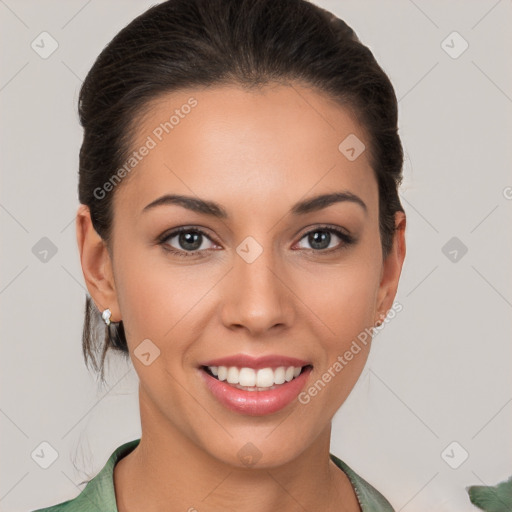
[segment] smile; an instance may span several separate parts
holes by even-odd
[[[245,415],[258,416],[270,414],[281,410],[296,400],[298,395],[305,386],[313,367],[305,361],[292,358],[276,357],[267,357],[256,359],[246,356],[233,357],[209,362],[200,366],[200,373],[208,389],[216,400],[229,409]]]
[[[287,367],[281,366],[275,369],[269,367],[256,370],[252,368],[246,367],[239,368],[235,366],[228,367],[224,366],[207,366],[205,370],[220,381],[224,381],[236,388],[248,391],[264,391],[274,389],[279,385],[289,382],[300,375],[305,367],[297,367],[291,366]]]

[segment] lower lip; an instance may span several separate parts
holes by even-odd
[[[200,369],[207,386],[214,396],[226,407],[236,412],[248,415],[255,416],[270,414],[279,411],[295,400],[298,395],[305,385],[307,379],[311,371],[311,367],[306,367],[300,375],[289,382],[286,382],[273,389],[266,391],[247,391],[236,388],[211,376],[205,370]]]

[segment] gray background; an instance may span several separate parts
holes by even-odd
[[[387,496],[397,511],[474,511],[464,488],[472,484],[495,484],[512,475],[511,307],[512,129],[512,5],[510,0],[450,1],[317,0],[351,25],[391,78],[399,98],[400,130],[406,154],[401,196],[407,215],[407,254],[397,298],[404,308],[377,336],[368,363],[354,391],[335,417],[331,449]],[[111,359],[107,389],[100,389],[82,361],[81,338],[85,290],[76,244],[74,220],[77,206],[77,170],[81,133],[75,109],[80,83],[103,47],[121,28],[155,2],[127,0],[22,1],[0,0],[0,25],[2,60],[0,81],[1,131],[1,184],[0,207],[1,244],[0,309],[2,334],[0,427],[1,431],[0,510],[25,511],[71,499],[84,487],[79,483],[97,473],[116,446],[140,436],[136,375],[130,365]],[[46,440],[60,455],[48,469],[42,469],[30,456]],[[44,60],[30,45],[45,30],[59,43],[56,51]],[[43,261],[34,248],[46,236],[58,251]],[[470,47],[455,59],[466,40]],[[470,455],[461,465],[465,449]]]

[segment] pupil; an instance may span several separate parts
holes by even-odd
[[[312,247],[316,249],[324,249],[329,246],[331,233],[324,231],[317,231],[309,235],[309,242]],[[325,240],[327,242],[325,245]]]
[[[181,233],[179,236],[179,242],[182,247],[187,250],[194,250],[199,248],[201,244],[201,239],[200,241],[201,234],[194,232],[188,232],[186,233]]]

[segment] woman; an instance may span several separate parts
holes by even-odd
[[[275,511],[393,511],[385,497],[329,451],[332,418],[352,390],[367,360],[374,327],[382,324],[394,301],[405,254],[405,215],[398,196],[403,156],[397,129],[397,102],[391,83],[370,52],[342,20],[304,0],[170,0],[149,9],[123,29],[101,53],[83,84],[78,109],[84,133],[80,157],[77,239],[84,277],[88,288],[83,344],[85,360],[102,373],[106,352],[112,349],[131,359],[140,381],[141,438],[120,446],[77,498],[43,510],[157,511]],[[95,338],[97,322],[105,322],[105,339]]]

